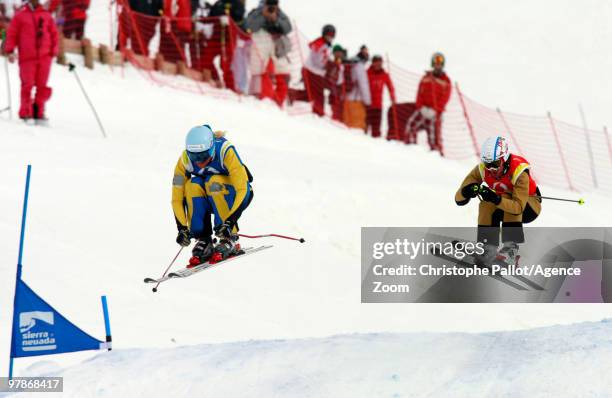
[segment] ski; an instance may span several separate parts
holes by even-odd
[[[185,268],[181,270],[167,274],[170,279],[177,278],[183,278],[188,277],[194,274],[202,271],[208,269],[212,268],[220,264],[225,263],[234,259],[247,256],[273,247],[272,245],[264,246],[243,249],[243,252],[214,263],[207,262],[196,266],[191,268]]]
[[[522,275],[513,275],[513,277],[527,285],[535,290],[543,291],[546,290],[542,286],[526,277]],[[508,268],[509,264],[502,260],[497,260],[497,258],[494,262],[494,263],[503,267]]]
[[[514,278],[520,281],[533,289],[541,291],[546,290],[542,286],[526,277],[521,275],[513,275]],[[496,259],[495,258],[494,263],[503,267],[508,268],[509,264],[502,260],[498,260]],[[453,245],[454,245],[459,242],[466,242],[468,241],[454,240],[452,241]],[[487,268],[491,269],[490,267]]]
[[[165,276],[158,279],[150,278],[148,277],[144,279],[144,283],[160,283],[166,281],[170,279],[183,278],[190,276],[206,269],[212,268],[220,264],[258,252],[267,249],[274,247],[271,245],[264,246],[244,248],[242,253],[229,257],[228,258],[211,264],[210,262],[203,263],[192,268],[187,268],[185,267],[177,271],[172,272]]]
[[[470,268],[477,264],[470,262],[466,260],[460,260],[450,256],[440,253],[433,253],[433,255],[437,257],[451,262],[457,265],[464,267],[468,267]],[[529,290],[524,287],[510,280],[509,280],[502,276],[498,275],[494,275],[490,274],[489,277],[490,277],[513,288],[517,290],[525,291]],[[488,265],[486,268],[491,269]]]

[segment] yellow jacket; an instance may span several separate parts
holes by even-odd
[[[234,202],[228,217],[232,215],[241,205],[246,198],[249,191],[249,179],[247,170],[236,151],[235,147],[223,137],[219,137],[215,139],[215,155],[213,160],[205,167],[198,170],[189,158],[186,151],[183,151],[177,162],[174,172],[172,192],[172,207],[177,223],[183,226],[187,227],[189,224],[185,208],[186,200],[191,200],[188,185],[192,184],[191,179],[195,176],[200,176],[204,177],[214,175],[220,175],[227,176],[229,184],[233,186],[236,193]]]

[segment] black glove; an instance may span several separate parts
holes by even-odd
[[[231,233],[235,224],[230,220],[226,220],[226,221],[219,225],[214,228],[215,234],[218,238],[222,239],[223,238],[229,239],[231,237]]]
[[[464,198],[469,199],[476,197],[478,193],[479,189],[479,184],[476,183],[472,183],[467,185],[462,188],[461,193]]]
[[[501,198],[496,192],[485,186],[481,186],[480,189],[480,195],[483,200],[494,204],[497,205],[501,202]]]
[[[178,236],[177,234],[176,242],[180,245],[184,247],[189,246],[191,242],[191,236],[188,228],[183,226],[179,227]]]

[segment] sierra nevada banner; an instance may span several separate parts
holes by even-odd
[[[79,351],[104,349],[107,344],[94,338],[86,333],[69,321],[40,297],[22,280],[18,278],[15,296],[15,302],[13,318],[13,331],[11,351],[12,358],[54,354]]]

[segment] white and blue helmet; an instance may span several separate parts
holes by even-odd
[[[189,158],[194,162],[204,162],[210,158],[214,158],[215,153],[214,134],[209,125],[195,126],[189,131],[186,137],[186,148]]]
[[[510,155],[507,142],[505,138],[501,136],[494,136],[487,138],[482,147],[481,154],[481,160],[485,165],[487,167],[497,168],[501,164],[507,161]]]

